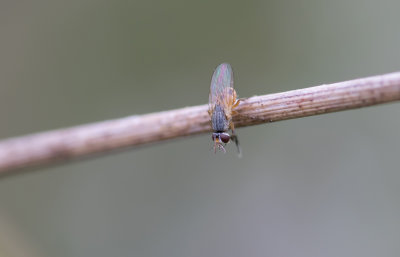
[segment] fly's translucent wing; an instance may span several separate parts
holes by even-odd
[[[216,68],[212,77],[210,89],[209,100],[209,106],[211,111],[217,103],[223,106],[227,107],[227,97],[229,98],[228,94],[229,94],[233,91],[233,72],[230,64],[226,63],[222,63]]]

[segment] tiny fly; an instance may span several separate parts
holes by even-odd
[[[239,156],[241,156],[241,152],[239,144],[238,138],[234,131],[234,125],[232,121],[232,115],[237,114],[234,110],[239,104],[240,100],[236,98],[238,97],[233,87],[233,72],[229,63],[221,63],[215,70],[212,77],[209,96],[209,108],[208,112],[211,117],[211,123],[213,131],[212,138],[214,142],[214,151],[216,154],[217,148],[225,153],[226,151],[224,147],[230,140],[234,141],[237,147]],[[229,128],[231,131],[231,136],[228,132]]]

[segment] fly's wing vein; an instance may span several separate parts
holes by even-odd
[[[230,111],[232,103],[232,96],[233,98],[232,92],[234,92],[233,87],[233,72],[231,66],[227,63],[223,63],[216,68],[212,77],[210,89],[209,100],[209,110],[211,114],[214,109],[216,104],[221,105],[225,111]]]

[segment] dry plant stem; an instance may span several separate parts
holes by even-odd
[[[74,127],[35,134],[0,141],[0,174],[25,168],[54,163],[119,149],[157,142],[164,140],[187,136],[211,131],[210,118],[207,112],[208,105],[189,107],[180,109],[118,119]],[[280,93],[261,96],[255,96],[242,100],[236,110],[238,114],[233,117],[235,127],[241,127],[264,123],[363,107],[400,100],[400,72],[389,74],[302,89]]]

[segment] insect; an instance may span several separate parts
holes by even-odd
[[[233,87],[233,72],[229,63],[221,63],[215,70],[212,77],[209,96],[209,109],[208,111],[211,118],[211,125],[213,130],[212,139],[214,143],[214,151],[216,154],[217,148],[225,153],[226,151],[224,147],[230,140],[234,141],[237,147],[239,156],[241,156],[241,152],[237,135],[235,134],[233,121],[231,116],[237,113],[233,110],[239,105],[240,100],[236,98],[238,97]],[[229,128],[231,131],[231,136],[229,133]]]

